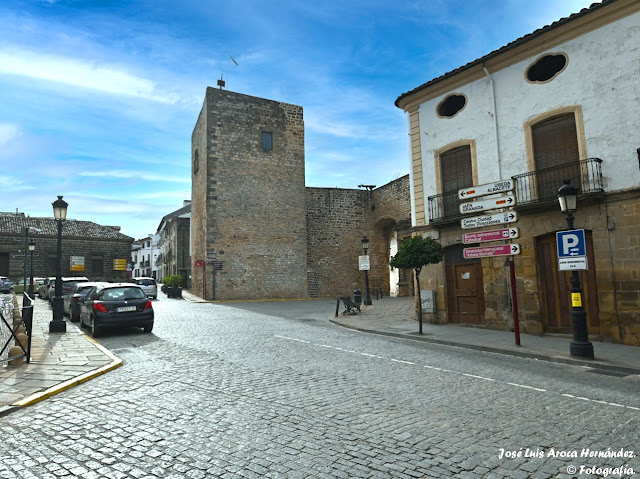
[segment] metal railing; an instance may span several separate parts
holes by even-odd
[[[23,305],[20,320],[15,326],[13,318],[14,312],[13,295],[6,295],[0,298],[0,341],[2,345],[2,349],[0,349],[0,363],[7,363],[15,359],[26,358],[26,362],[29,363],[31,358],[31,343],[33,319],[33,299],[28,294],[23,293]],[[21,326],[24,326],[28,341],[24,344],[18,340],[18,331]],[[10,351],[12,346],[12,342],[21,349],[21,354],[10,356]]]
[[[598,158],[589,158],[572,164],[560,165],[542,169],[518,175],[512,177],[515,182],[515,192],[518,206],[530,205],[547,202],[556,201],[558,190],[565,180],[571,180],[571,184],[579,188],[579,196],[589,195],[604,192],[604,187],[601,168],[602,160]],[[429,196],[427,206],[430,223],[446,223],[458,219],[463,216],[459,211],[460,202],[467,200],[460,200],[457,190],[436,195]]]
[[[590,158],[571,164],[554,166],[514,176],[515,184],[515,192],[519,206],[557,200],[557,192],[565,180],[571,180],[571,185],[579,188],[579,195],[585,195],[604,192],[601,164],[602,160],[598,158]]]

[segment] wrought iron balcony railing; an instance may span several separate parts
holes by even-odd
[[[579,188],[579,196],[598,194],[604,192],[601,166],[602,160],[598,158],[590,158],[571,164],[554,166],[514,176],[517,207],[540,205],[544,203],[557,201],[557,191],[565,180],[571,180],[571,184]],[[463,200],[459,200],[457,190],[427,197],[428,207],[429,223],[442,224],[453,222],[463,216],[459,211],[459,205]]]

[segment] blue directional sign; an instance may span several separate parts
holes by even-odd
[[[558,232],[556,233],[557,243],[557,251],[559,259],[568,258],[586,257],[586,249],[585,232],[582,228],[578,230],[573,230]]]

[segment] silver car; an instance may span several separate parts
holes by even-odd
[[[150,277],[134,277],[131,281],[139,286],[144,292],[146,296],[157,300],[157,283],[155,279]]]

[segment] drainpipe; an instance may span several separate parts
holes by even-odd
[[[495,92],[495,87],[493,79],[491,75],[488,71],[484,63],[483,64],[483,70],[488,78],[490,82],[491,86],[492,106],[493,111],[492,112],[493,116],[494,128],[495,139],[496,153],[497,164],[498,170],[498,180],[502,180],[501,169],[500,155],[499,140],[498,129],[497,114]]]

